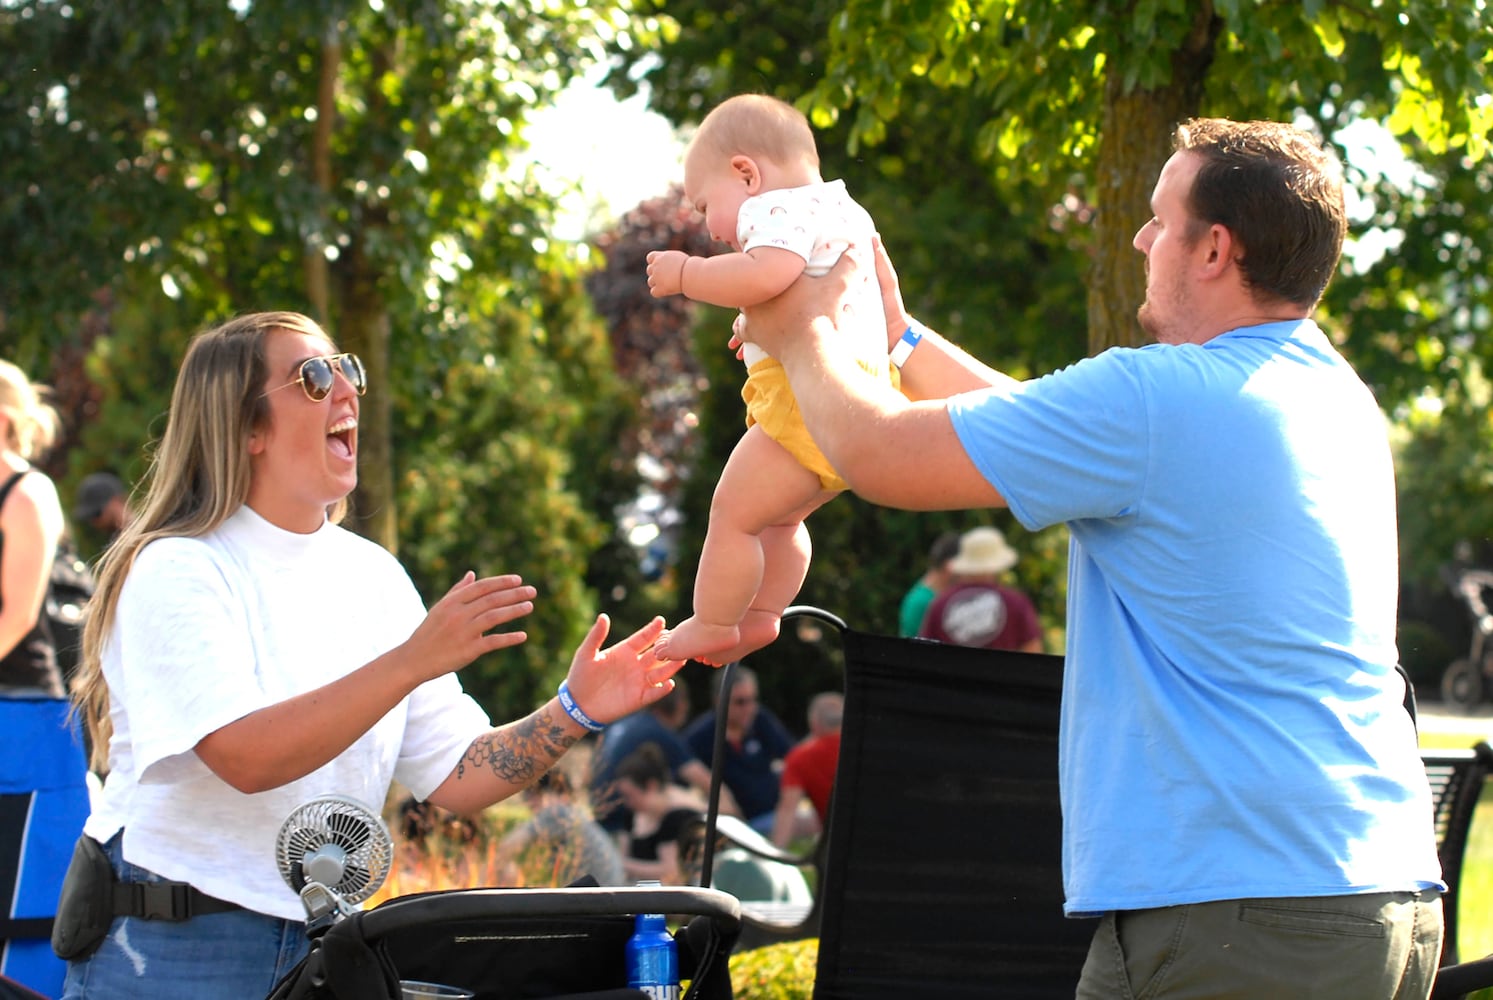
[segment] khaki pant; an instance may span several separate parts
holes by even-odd
[[[1077,992],[1079,1000],[1345,1000],[1424,1000],[1430,992],[1440,954],[1443,931],[1442,904],[1436,889],[1417,893],[1384,893],[1342,896],[1232,900],[1109,913],[1101,920],[1088,953]]]

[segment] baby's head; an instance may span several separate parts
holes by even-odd
[[[774,97],[758,94],[744,94],[727,99],[709,113],[699,127],[690,144],[687,157],[701,155],[718,163],[727,163],[733,156],[741,155],[768,160],[785,167],[804,163],[817,171],[819,162],[814,136],[806,117],[791,105]]]
[[[750,94],[731,97],[712,110],[701,123],[686,152],[684,184],[687,200],[705,216],[713,238],[733,244],[739,206],[745,198],[767,191],[800,186],[819,181],[819,160],[813,133],[805,116],[786,102],[766,95]]]

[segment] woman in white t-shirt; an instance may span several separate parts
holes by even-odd
[[[277,872],[273,849],[280,824],[301,802],[333,792],[379,806],[396,778],[420,798],[462,814],[479,810],[528,786],[587,732],[651,703],[670,689],[680,661],[656,662],[650,647],[664,626],[660,618],[604,651],[609,622],[601,615],[578,650],[558,695],[526,718],[494,729],[453,673],[479,655],[523,643],[526,633],[503,628],[531,611],[535,590],[513,574],[478,579],[470,572],[428,610],[392,554],[337,525],[356,480],[359,398],[368,389],[366,372],[356,356],[339,353],[316,323],[294,312],[242,315],[195,338],[185,356],[139,513],[104,556],[85,636],[76,698],[106,782],[85,828],[123,882],[176,882],[166,919],[143,919],[150,906],[118,910],[103,940],[74,941],[65,997],[262,998],[305,952],[302,903]]]

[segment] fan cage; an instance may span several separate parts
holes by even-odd
[[[326,845],[335,845],[345,852],[344,870],[336,885],[326,886],[348,903],[360,903],[371,897],[382,884],[392,867],[393,845],[389,830],[379,815],[361,802],[342,796],[330,795],[310,800],[299,807],[284,821],[277,837],[276,850],[277,867],[289,886],[299,894],[307,882],[302,865],[306,857]]]

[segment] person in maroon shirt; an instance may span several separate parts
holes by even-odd
[[[837,692],[823,692],[812,698],[808,711],[809,736],[799,743],[786,755],[781,780],[779,800],[774,819],[772,840],[779,848],[787,848],[796,837],[816,834],[826,826],[840,748],[843,696]],[[817,824],[804,821],[809,818],[798,809],[805,797],[812,805]]]
[[[934,599],[925,616],[918,636],[946,643],[974,647],[1039,652],[1043,650],[1041,627],[1033,604],[1025,594],[999,582],[999,577],[1015,565],[1018,557],[999,531],[992,527],[973,528],[961,536],[959,551],[950,564],[952,584]]]

